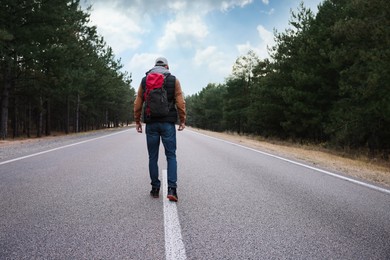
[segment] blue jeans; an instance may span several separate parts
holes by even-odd
[[[154,122],[152,123],[146,123],[146,131],[147,145],[149,157],[149,172],[151,180],[151,186],[159,188],[161,184],[159,178],[158,159],[159,153],[160,137],[164,146],[167,163],[168,187],[177,188],[177,172],[176,149],[176,129],[174,123],[164,122]]]

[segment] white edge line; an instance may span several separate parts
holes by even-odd
[[[252,151],[271,157],[291,163],[296,165],[317,171],[331,176],[351,182],[378,191],[385,193],[390,194],[390,190],[383,188],[370,184],[350,178],[334,173],[314,167],[301,163],[291,160],[278,156],[251,148],[238,144],[228,141],[214,137],[206,135],[206,134],[199,133],[195,131],[187,130],[188,131],[207,137],[213,139],[232,145]]]
[[[93,141],[104,138],[119,134],[129,131],[131,130],[129,129],[127,130],[126,130],[110,134],[83,141],[67,145],[59,147],[44,151],[32,154],[25,156],[20,157],[13,159],[1,162],[0,161],[0,165],[2,165],[13,162],[25,159],[36,156],[59,150],[62,149],[74,146],[92,141]]]
[[[184,244],[182,240],[181,230],[177,210],[176,202],[170,202],[165,196],[167,193],[167,170],[162,170],[163,190],[163,196],[164,218],[165,245],[165,252],[166,260],[183,260],[187,259]]]

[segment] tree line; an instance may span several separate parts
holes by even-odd
[[[89,10],[82,10],[78,0],[1,0],[0,19],[0,90],[1,95],[0,104],[0,138],[24,136],[33,136],[49,135],[53,131],[60,131],[66,133],[84,131],[123,124],[131,121],[132,102],[135,93],[131,86],[131,75],[121,71],[122,65],[120,60],[115,58],[112,48],[107,46],[103,38],[97,34],[96,27],[89,25]]]
[[[367,149],[371,155],[381,155],[384,159],[389,159],[390,140],[390,2],[386,0],[325,0],[319,6],[316,15],[302,4],[295,12],[291,12],[290,27],[283,32],[274,32],[276,45],[269,48],[270,59],[260,60],[253,51],[238,58],[228,79],[223,84],[210,84],[199,92],[186,98],[188,113],[188,125],[218,131],[229,131],[304,142],[320,143],[348,150]]]

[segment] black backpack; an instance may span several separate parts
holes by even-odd
[[[151,117],[163,117],[167,116],[170,110],[171,106],[170,102],[168,102],[167,92],[165,86],[166,78],[171,74],[164,74],[152,72],[147,74],[144,94],[145,108],[146,117],[150,118]]]

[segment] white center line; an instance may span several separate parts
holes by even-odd
[[[164,216],[165,243],[165,250],[166,260],[185,260],[186,258],[185,248],[182,239],[181,230],[177,210],[176,202],[171,202],[166,198],[167,190],[167,170],[162,170],[163,190],[163,194]]]

